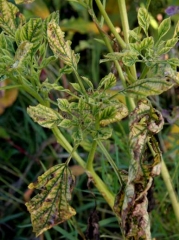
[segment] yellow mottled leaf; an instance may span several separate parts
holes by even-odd
[[[63,60],[65,64],[72,67],[76,69],[77,67],[78,59],[77,55],[75,55],[73,50],[70,48],[71,43],[69,40],[65,41],[64,34],[64,33],[58,25],[53,19],[48,25],[47,34],[49,44],[55,56],[56,56]]]
[[[38,181],[35,183],[31,183],[28,187],[31,189],[37,189],[42,191],[33,197],[30,201],[26,203],[27,208],[31,215],[31,219],[33,227],[33,230],[38,237],[40,234],[56,225],[61,223],[69,219],[77,212],[68,204],[71,199],[71,193],[73,189],[75,181],[74,177],[71,172],[65,164],[58,164],[48,170],[42,175],[38,177]]]
[[[30,106],[27,110],[28,114],[32,117],[34,121],[38,123],[40,125],[47,128],[52,128],[60,124],[60,123],[63,118],[58,112],[48,107],[46,107],[40,104],[39,103],[36,107]]]

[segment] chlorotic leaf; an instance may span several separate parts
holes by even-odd
[[[39,103],[36,107],[30,106],[27,110],[28,114],[32,117],[34,121],[38,123],[40,125],[47,128],[52,128],[58,125],[59,125],[63,118],[58,112],[48,107],[44,106],[40,104]]]
[[[171,88],[175,85],[175,83],[172,79],[166,78],[145,78],[147,79],[142,79],[138,80],[122,91],[122,93],[129,95],[131,97],[144,97],[154,95],[158,95]]]
[[[131,54],[133,55],[127,55],[123,57],[122,56],[122,60],[124,64],[124,65],[128,66],[132,66],[133,65],[137,62],[138,58],[137,56],[139,55],[135,54],[137,55]]]
[[[64,112],[69,112],[69,104],[70,104],[67,99],[64,99],[60,98],[58,99],[57,100],[59,109]]]
[[[74,122],[72,120],[68,119],[63,119],[58,126],[61,127],[68,129],[72,128],[73,126],[74,128]]]
[[[57,24],[59,24],[59,11],[57,11],[52,13],[44,20],[43,24],[45,36],[47,37],[47,33],[48,25],[53,19],[56,23]]]
[[[79,127],[73,128],[73,132],[72,136],[75,142],[77,143],[78,141],[78,143],[82,141],[83,141],[83,132],[81,128],[80,129],[80,125]]]
[[[7,34],[13,38],[14,38],[15,32],[18,27],[25,23],[25,19],[23,15],[19,12],[19,10],[15,5],[11,3],[6,0],[0,0],[0,26],[6,34]]]
[[[99,83],[98,88],[98,90],[102,88],[106,89],[105,90],[109,89],[114,86],[116,85],[116,78],[114,74],[112,73],[110,73],[104,77]]]
[[[147,37],[143,39],[140,44],[140,49],[143,50],[143,49],[146,50],[144,49],[148,50],[148,48],[152,48],[154,44],[154,40],[153,37]]]
[[[38,181],[35,183],[31,183],[29,186],[30,189],[37,189],[42,192],[33,197],[30,201],[26,203],[27,208],[31,215],[31,221],[33,226],[33,230],[38,237],[40,234],[56,225],[62,223],[70,218],[76,214],[75,210],[68,204],[71,199],[71,193],[73,189],[75,181],[74,177],[71,173],[66,164],[59,164],[54,166],[48,170],[42,175],[38,177]]]
[[[19,28],[18,29],[15,34],[15,39],[17,44],[19,45],[21,42],[28,41],[31,43],[33,43],[33,50],[36,51],[41,44],[42,38],[43,40],[42,25],[42,20],[39,18],[34,18],[36,19],[31,18],[26,24]]]
[[[112,106],[106,107],[103,111],[102,110],[99,114],[100,125],[103,126],[109,125],[109,124],[120,121],[122,119],[128,115],[128,110],[126,106],[124,104],[120,103],[119,103],[117,107],[116,106]]]
[[[70,46],[71,44],[71,42],[69,40],[65,41],[64,37],[64,33],[55,21],[56,20],[52,20],[48,25],[47,32],[48,41],[51,48],[55,56],[56,56],[63,60],[65,64],[74,68],[75,69],[77,69],[77,64],[79,60],[77,56],[78,55],[75,55]]]
[[[148,34],[148,30],[150,22],[150,17],[148,12],[146,8],[142,7],[143,8],[139,8],[138,13],[138,22],[140,26],[144,31],[147,36]]]
[[[15,62],[12,67],[13,68],[19,68],[22,64],[29,54],[33,46],[33,44],[27,41],[25,41],[21,43],[18,48],[15,55]]]
[[[166,36],[166,34],[169,30],[171,26],[171,20],[172,19],[168,18],[164,20],[163,20],[160,25],[158,29],[158,42],[165,34]]]
[[[168,40],[167,40],[163,47],[161,48],[162,47],[158,46],[157,54],[160,55],[165,54],[171,50],[176,44],[178,42],[178,38],[173,38]]]
[[[105,140],[111,137],[112,135],[112,128],[101,128],[96,134],[94,137],[94,140]]]

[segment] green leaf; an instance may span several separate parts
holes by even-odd
[[[173,38],[168,40],[167,40],[162,48],[161,48],[160,44],[158,47],[157,54],[160,55],[164,54],[168,52],[175,46],[178,41],[178,38]]]
[[[84,97],[81,97],[78,102],[78,108],[81,113],[85,110],[86,105],[87,105],[83,98]]]
[[[0,74],[3,75],[8,75],[8,70],[9,72],[14,62],[14,60],[11,54],[8,50],[0,48]]]
[[[93,90],[94,88],[93,83],[86,77],[83,76],[81,77],[88,86]]]
[[[129,42],[132,43],[135,41],[136,42],[140,42],[141,38],[140,29],[140,27],[137,27],[132,30],[129,30]]]
[[[42,62],[40,64],[39,68],[42,69],[46,67],[51,63],[56,60],[56,57],[55,56],[51,56],[47,58],[43,58]]]
[[[15,62],[12,67],[13,68],[17,68],[22,67],[20,66],[24,63],[25,59],[29,56],[29,52],[30,53],[33,46],[33,44],[27,41],[25,41],[21,43],[18,48],[15,55]]]
[[[65,41],[64,36],[64,32],[62,32],[61,28],[56,24],[55,20],[53,20],[48,24],[47,35],[49,44],[55,56],[59,57],[60,59],[64,61],[65,64],[74,68],[75,69],[77,69],[77,64],[79,60],[78,56],[74,54],[74,51],[72,51],[71,46],[70,48],[71,43],[69,40]]]
[[[20,3],[26,4],[34,2],[36,0],[15,0],[16,5],[17,4],[22,4]]]
[[[0,48],[2,48],[7,49],[7,45],[6,38],[3,32],[0,34]]]
[[[59,164],[54,166],[48,170],[42,175],[38,177],[38,181],[35,183],[31,183],[28,187],[31,189],[38,189],[42,192],[33,197],[30,201],[26,203],[27,208],[31,215],[31,219],[33,227],[33,230],[38,237],[40,234],[56,225],[62,223],[70,218],[76,214],[75,210],[68,204],[71,199],[71,193],[74,187],[75,180],[73,174],[72,176],[71,171],[67,168],[66,164]]]
[[[59,109],[64,112],[69,112],[70,108],[69,110],[69,103],[67,99],[64,99],[61,98],[57,99]]]
[[[74,71],[73,70],[70,66],[65,65],[63,68],[59,69],[59,75],[58,79],[60,79],[62,75],[66,74],[70,74]]]
[[[23,15],[19,12],[19,10],[15,5],[11,3],[6,1],[7,0],[0,0],[0,26],[6,34],[7,34],[13,38],[14,38],[15,32],[17,28],[25,23],[25,19]]]
[[[163,20],[160,25],[158,29],[158,42],[165,34],[166,36],[166,34],[169,30],[171,26],[171,20],[172,19],[168,18],[164,20]]]
[[[35,19],[31,18],[28,22],[17,30],[15,34],[15,39],[17,44],[19,45],[21,42],[28,41],[31,43],[33,43],[33,51],[35,52],[41,44],[43,38],[42,25],[42,20],[38,18]]]
[[[70,83],[72,86],[76,91],[81,93],[82,92],[81,89],[80,85],[77,83]]]
[[[128,95],[131,97],[144,97],[154,95],[158,95],[169,89],[173,87],[175,83],[171,80],[167,78],[145,78],[147,79],[142,79],[138,80],[122,91],[123,93]]]
[[[178,24],[176,24],[174,33],[173,37],[176,38],[174,37],[179,37],[179,19],[177,23]]]
[[[105,140],[111,137],[112,135],[112,130],[113,132],[112,128],[101,128],[96,134],[94,138],[94,140]]]
[[[109,74],[105,76],[105,77],[100,80],[102,81],[100,81],[97,89],[100,90],[98,89],[104,88],[104,90],[110,89],[112,87],[116,85],[116,78],[114,74],[113,73],[109,73]]]
[[[48,107],[44,106],[40,104],[36,105],[38,106],[34,106],[36,107],[31,106],[28,108],[27,109],[28,114],[32,117],[32,119],[40,125],[47,128],[52,128],[59,125],[63,118],[58,112]]]
[[[138,13],[138,22],[140,26],[144,31],[147,37],[148,35],[148,30],[150,23],[150,17],[148,12],[146,8],[142,7],[143,8],[139,8]]]
[[[171,58],[167,60],[168,63],[175,66],[179,66],[179,59],[177,58]]]

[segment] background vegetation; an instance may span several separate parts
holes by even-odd
[[[35,193],[27,188],[28,184],[36,180],[43,171],[58,163],[63,163],[68,157],[68,153],[57,143],[50,130],[43,128],[34,122],[26,112],[26,108],[30,105],[34,105],[34,99],[22,91],[14,90],[9,90],[5,92],[0,91],[0,169],[1,173],[0,178],[1,185],[0,192],[0,239],[19,240],[45,239],[49,240],[66,239],[84,239],[84,233],[87,228],[88,218],[96,205],[99,213],[101,239],[122,239],[117,219],[98,192],[93,186],[87,187],[87,177],[81,167],[77,166],[75,160],[71,164],[72,172],[76,175],[77,180],[73,195],[72,206],[77,210],[77,215],[70,220],[46,232],[36,239],[31,227],[30,216],[24,204]],[[111,63],[107,63],[99,65],[99,60],[109,51],[101,44],[94,39],[98,37],[98,31],[95,25],[90,18],[88,13],[79,5],[72,2],[52,0],[39,0],[29,5],[25,4],[21,6],[21,11],[29,18],[33,16],[37,17],[46,18],[52,11],[60,10],[60,25],[66,33],[66,38],[72,40],[72,47],[75,51],[80,53],[79,73],[92,79],[95,87],[103,76],[113,70]],[[165,119],[165,126],[162,132],[158,136],[164,159],[168,167],[176,193],[179,195],[179,102],[179,88],[174,88],[157,97],[151,97],[152,103],[162,112]],[[154,191],[150,207],[155,209],[151,212],[152,230],[152,234],[153,238],[158,240],[169,239],[179,239],[179,231],[167,191],[161,176],[155,178]],[[106,143],[106,147],[120,169],[127,170],[129,163],[129,154],[127,134],[128,134],[128,118],[118,124],[114,124],[114,130],[110,144]],[[105,159],[99,148],[95,158],[95,169],[112,191],[118,193],[118,181],[110,166],[104,165]],[[179,5],[179,1],[159,0],[161,1],[152,1],[149,10],[153,19],[150,29],[150,34],[155,37],[158,23],[166,16],[165,10],[168,6],[175,5]],[[137,23],[137,9],[146,1],[133,1],[127,0],[127,4],[129,21],[131,29],[135,27]],[[58,76],[60,67],[64,64],[60,61],[43,70],[41,74],[41,82],[47,77],[53,80]],[[111,0],[107,2],[107,11],[114,25],[118,27],[120,32],[120,23],[118,12],[114,7],[116,0]],[[65,75],[62,80],[62,85],[66,88],[70,88],[69,82],[74,82],[74,75]],[[82,145],[79,150],[81,156],[85,159],[89,148],[89,142],[85,141]],[[178,45],[169,53],[176,57],[179,57]],[[176,24],[179,14],[172,16],[172,26]],[[51,94],[51,99],[56,98],[58,93],[54,91]],[[69,142],[72,142],[71,135],[64,132]],[[137,65],[138,74],[140,74],[142,65]],[[169,36],[173,30],[171,29],[168,34]],[[108,31],[107,25],[103,27]],[[99,13],[96,6],[96,14]],[[167,53],[164,57],[168,58]]]

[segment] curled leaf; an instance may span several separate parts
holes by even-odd
[[[67,220],[77,213],[75,211],[69,204],[70,199],[71,201],[71,193],[73,189],[75,181],[74,177],[71,173],[66,164],[58,164],[47,171],[42,175],[38,177],[38,181],[35,183],[31,183],[29,186],[30,189],[38,189],[42,192],[33,197],[30,201],[26,203],[27,208],[31,215],[31,219],[33,227],[33,230],[38,237],[40,234],[56,225],[61,223]]]
[[[121,220],[122,229],[124,230],[125,239],[151,239],[150,226],[150,221],[148,212],[149,210],[148,203],[149,191],[152,187],[153,177],[160,173],[161,155],[158,145],[153,135],[161,130],[163,126],[164,122],[161,113],[154,109],[150,103],[147,99],[143,99],[138,102],[137,107],[133,111],[130,116],[130,129],[129,140],[131,152],[131,162],[129,168],[127,181],[126,185],[122,187],[120,191],[117,195],[114,207],[114,211],[120,216]],[[151,159],[150,152],[151,148],[153,155],[153,159]]]

